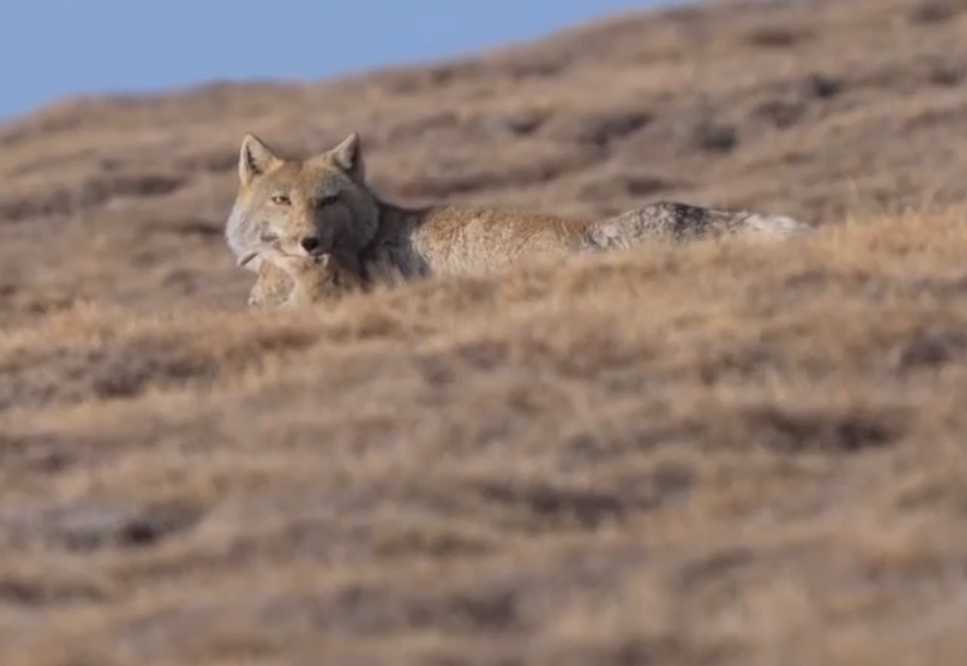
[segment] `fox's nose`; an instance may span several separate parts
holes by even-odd
[[[320,248],[321,243],[318,237],[304,237],[300,242],[301,247],[308,253],[312,254]]]

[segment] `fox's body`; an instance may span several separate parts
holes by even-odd
[[[382,200],[366,183],[360,139],[355,132],[333,149],[301,161],[281,158],[255,136],[246,136],[240,152],[240,190],[226,228],[226,238],[240,265],[260,273],[249,302],[262,308],[323,299],[388,280],[406,281],[433,276],[480,274],[503,270],[526,260],[553,260],[577,253],[625,249],[651,238],[667,237],[678,240],[707,236],[754,234],[786,236],[808,231],[811,227],[784,216],[769,216],[743,211],[726,211],[663,201],[602,220],[566,218],[529,211],[453,205],[406,208]],[[295,283],[302,285],[293,300],[287,294]]]

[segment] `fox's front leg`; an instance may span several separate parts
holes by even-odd
[[[258,278],[255,284],[250,291],[248,302],[248,307],[256,309],[268,309],[277,308],[285,304],[293,291],[293,281],[283,270],[267,261],[261,260],[257,270]]]
[[[302,259],[288,260],[285,265],[293,284],[284,306],[302,306],[325,302],[333,302],[354,291],[361,291],[365,289],[365,282],[362,278],[357,260],[340,258],[328,254],[307,261]]]

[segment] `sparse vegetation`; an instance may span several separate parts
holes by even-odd
[[[953,58],[962,39],[960,4],[901,0],[725,4],[622,19],[503,54],[309,87],[219,86],[157,98],[75,100],[0,128],[0,630],[2,666],[109,664],[696,664],[960,665],[967,648],[963,625],[967,607],[967,267],[966,162],[957,146],[967,92],[936,80],[937,55]],[[279,137],[280,144],[323,146],[354,128],[371,138],[371,172],[389,195],[416,192],[577,212],[611,213],[650,197],[771,210],[814,221],[822,233],[790,243],[705,242],[673,250],[660,244],[487,278],[416,283],[314,310],[252,314],[244,305],[253,276],[235,269],[220,233],[233,192],[236,143],[247,129]],[[723,109],[714,126],[735,129],[729,151],[695,150],[709,108]]]

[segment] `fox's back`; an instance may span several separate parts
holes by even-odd
[[[420,254],[435,274],[449,274],[490,271],[515,264],[522,260],[545,259],[565,256],[580,248],[585,237],[588,223],[583,220],[566,218],[522,210],[451,205],[430,208],[419,212],[412,229],[413,249]]]

